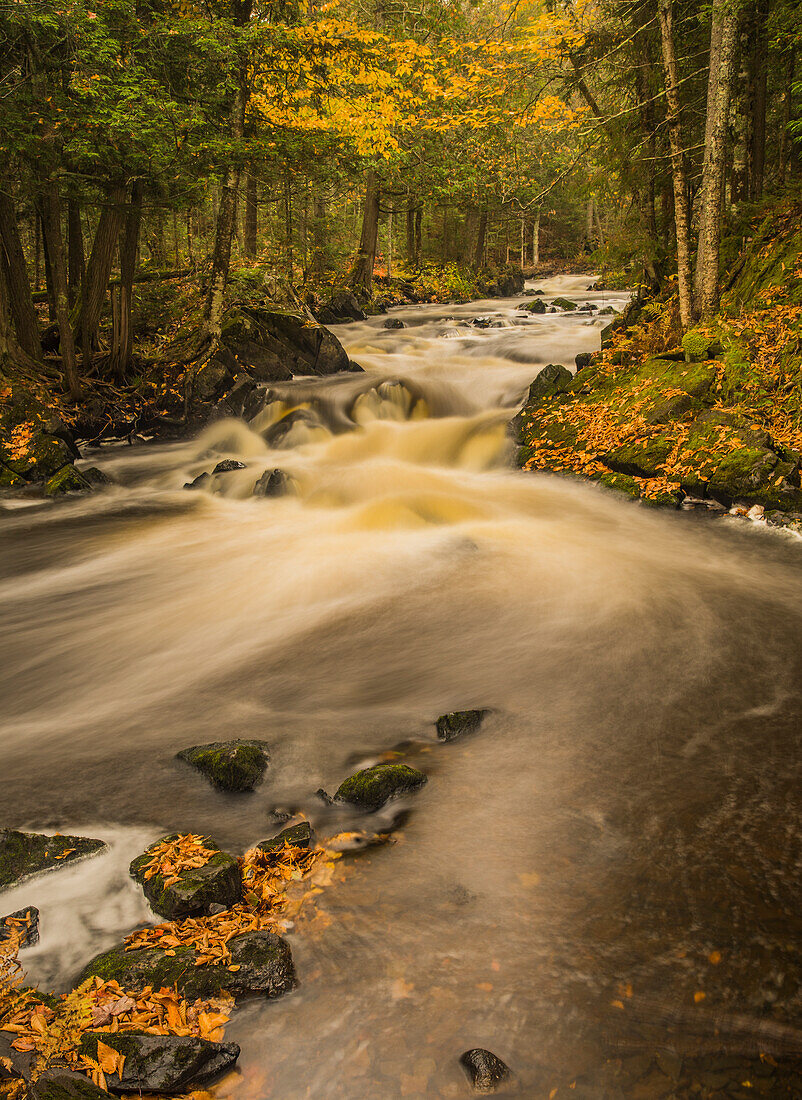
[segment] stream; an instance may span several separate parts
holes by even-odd
[[[2,825],[103,837],[108,853],[5,891],[2,913],[33,903],[41,909],[41,943],[21,956],[30,980],[66,990],[86,960],[153,916],[126,870],[130,859],[165,831],[207,833],[236,853],[278,830],[271,810],[301,810],[324,828],[326,809],[314,793],[379,760],[403,759],[429,774],[393,844],[341,860],[345,879],[321,894],[322,927],[289,933],[301,985],[287,998],[238,1008],[225,1034],[243,1046],[238,1071],[212,1090],[217,1100],[383,1100],[470,1095],[458,1056],[470,1046],[488,1047],[517,1074],[503,1096],[614,1097],[802,1095],[802,764],[801,739],[802,544],[792,536],[741,520],[644,508],[587,483],[515,470],[507,426],[541,365],[597,348],[605,318],[581,313],[530,315],[517,309],[526,299],[394,309],[405,328],[386,330],[382,316],[334,329],[364,373],[271,385],[253,422],[219,421],[189,442],[105,447],[87,458],[119,483],[102,493],[52,504],[0,505]],[[173,755],[189,745],[235,737],[266,739],[272,751],[266,782],[251,795],[223,794]],[[446,745],[437,742],[433,721],[448,710],[492,708],[480,732]],[[624,296],[586,290],[589,277],[562,276],[529,289],[621,309]],[[252,497],[255,479],[277,466],[292,478],[293,493],[273,500]],[[227,457],[246,464],[198,492],[184,484]]]

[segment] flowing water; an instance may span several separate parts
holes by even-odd
[[[272,809],[303,810],[326,831],[326,811],[314,792],[379,759],[406,759],[430,775],[394,843],[349,859],[343,881],[320,896],[328,927],[290,933],[301,987],[279,1002],[246,1004],[226,1032],[243,1046],[239,1073],[218,1087],[216,1096],[261,1099],[467,1096],[457,1056],[469,1046],[488,1046],[517,1071],[508,1096],[545,1096],[802,1095],[796,1060],[801,1054],[802,812],[799,700],[802,603],[799,542],[754,525],[644,509],[583,483],[514,471],[506,426],[540,365],[596,348],[604,319],[582,314],[522,315],[514,300],[393,310],[407,327],[388,331],[379,317],[337,331],[366,374],[270,386],[250,422],[218,421],[190,443],[109,448],[94,458],[119,484],[90,498],[2,511],[2,824],[101,836],[112,842],[108,854],[6,891],[3,913],[33,902],[42,909],[42,942],[22,956],[30,978],[66,989],[84,961],[151,916],[126,871],[128,860],[163,831],[207,832],[236,852],[272,833]],[[185,746],[230,737],[264,737],[273,753],[266,783],[249,796],[219,794],[173,754]],[[438,745],[432,722],[443,711],[493,708],[478,735]],[[291,496],[253,499],[255,478],[276,466],[292,477]],[[238,458],[247,468],[215,477],[208,491],[185,492],[182,485],[223,458]],[[603,305],[611,296],[584,292],[588,280],[563,277],[543,289]]]

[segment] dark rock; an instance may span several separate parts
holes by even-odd
[[[252,396],[257,386],[256,382],[247,372],[238,371],[233,380],[233,385],[231,389],[216,407],[215,412],[218,418],[227,416],[232,417],[241,417],[244,413],[249,400]]]
[[[266,742],[258,740],[233,740],[191,747],[179,752],[176,756],[201,771],[220,790],[239,792],[252,790],[262,782],[269,760],[269,750]]]
[[[666,462],[674,447],[672,439],[658,437],[653,439],[626,443],[601,457],[603,462],[614,471],[636,477],[651,478],[659,476],[663,471]]]
[[[485,709],[480,709],[461,712],[452,712],[437,718],[436,727],[439,740],[446,742],[452,741],[465,734],[473,733],[478,730],[489,711]]]
[[[194,375],[192,379],[192,395],[194,399],[203,402],[210,402],[217,399],[232,386],[237,369],[237,362],[234,356],[226,349],[221,347],[210,360],[201,367]]]
[[[577,303],[562,297],[560,297],[553,300],[552,305],[557,307],[565,311],[573,311],[577,309]]]
[[[234,857],[220,850],[211,838],[206,837],[203,842],[205,847],[214,851],[208,862],[201,867],[184,869],[169,883],[159,872],[145,879],[145,871],[157,845],[167,841],[177,839],[178,834],[171,834],[150,846],[143,854],[132,861],[129,868],[130,875],[141,885],[153,911],[169,920],[192,915],[208,915],[210,905],[216,903],[228,908],[240,900],[242,891],[241,877],[238,862]]]
[[[380,764],[362,770],[344,781],[338,789],[334,797],[335,802],[348,803],[366,811],[376,811],[392,798],[416,791],[428,781],[426,775],[418,770],[402,764]]]
[[[309,821],[304,821],[284,829],[275,836],[267,840],[262,841],[255,846],[263,851],[272,851],[283,847],[286,842],[298,848],[308,849],[314,847],[316,840],[315,833]]]
[[[539,299],[520,307],[533,314],[545,314],[547,311],[546,303]]]
[[[96,1060],[99,1041],[125,1056],[121,1075],[111,1074],[106,1075],[107,1084],[113,1092],[132,1092],[181,1093],[213,1080],[229,1070],[236,1064],[240,1051],[238,1044],[231,1042],[219,1043],[192,1036],[156,1035],[133,1031],[125,1031],[113,1033],[86,1031],[81,1038],[79,1053]]]
[[[148,985],[156,989],[176,985],[180,993],[189,1000],[216,996],[222,990],[227,990],[236,998],[253,995],[276,998],[292,990],[297,985],[290,947],[281,937],[266,931],[244,933],[227,941],[231,960],[224,964],[208,963],[195,967],[197,952],[189,946],[176,947],[173,957],[158,948],[147,948],[128,951],[121,945],[99,955],[84,969],[79,981],[95,976],[105,980],[116,980],[125,990],[141,989]],[[238,971],[230,971],[229,966],[240,966]]]
[[[264,438],[269,447],[278,449],[283,445],[285,438],[296,424],[304,424],[310,427],[319,427],[319,421],[314,412],[300,408],[292,410],[265,431]]]
[[[390,317],[384,322],[383,327],[389,330],[396,330],[403,329],[406,327],[404,323],[400,318],[394,317]]]
[[[26,833],[3,828],[0,832],[0,887],[8,886],[36,873],[64,866],[76,860],[105,850],[107,846],[103,841],[84,837]]]
[[[217,474],[231,472],[237,470],[246,468],[246,464],[237,460],[228,459],[220,462],[215,466],[212,472],[213,474]]]
[[[19,910],[0,919],[0,942],[8,941],[15,934],[19,935],[19,947],[25,947],[32,946],[39,942],[39,910],[35,907],[31,906],[25,909]]]
[[[460,1058],[460,1063],[465,1070],[475,1090],[481,1092],[489,1093],[494,1091],[511,1077],[511,1071],[505,1063],[490,1051],[480,1048],[474,1048],[463,1053]]]
[[[113,479],[108,476],[105,472],[96,467],[85,467],[80,472],[92,488],[102,488],[114,484]]]
[[[190,482],[184,484],[183,488],[189,490],[203,489],[211,482],[211,474],[207,472],[203,472]]]
[[[245,369],[252,378],[261,382],[283,381],[299,375],[327,376],[335,373],[362,369],[350,361],[347,354],[337,338],[325,328],[301,315],[277,310],[262,310],[243,307],[225,320],[223,328],[222,344],[234,357],[238,370]]]
[[[317,320],[324,325],[352,322],[366,319],[366,315],[354,293],[347,290],[342,290],[337,292],[322,306],[316,312]]]
[[[329,806],[333,805],[334,800],[323,788],[319,788],[315,793],[318,798],[326,805]]]
[[[92,485],[86,477],[71,464],[63,467],[48,479],[45,486],[44,492],[47,497],[54,497],[70,493],[80,492],[84,493],[92,491]]]
[[[590,366],[593,360],[594,353],[590,352],[576,354],[575,360],[575,364],[578,371],[587,367]]]
[[[471,323],[473,327],[483,329],[491,328],[492,323],[492,319],[487,317],[480,317],[472,319]]]
[[[598,316],[608,316],[613,315],[617,312],[613,307],[609,306],[603,308],[598,311]]]
[[[570,371],[562,365],[550,363],[543,367],[531,384],[526,403],[529,404],[540,401],[544,398],[564,391],[573,383],[573,377]]]
[[[277,468],[263,473],[255,484],[253,492],[254,496],[269,497],[278,497],[289,493],[289,478],[283,470]]]
[[[28,1086],[27,1097],[31,1100],[109,1100],[109,1093],[97,1086],[88,1078],[82,1074],[58,1070],[53,1072],[47,1071]]]

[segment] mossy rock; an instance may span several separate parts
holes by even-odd
[[[280,849],[287,843],[299,848],[306,849],[314,847],[316,840],[315,833],[310,823],[306,821],[284,829],[273,837],[258,843],[256,847],[265,852]]]
[[[660,436],[647,440],[638,440],[625,443],[602,457],[602,462],[616,472],[644,478],[653,478],[663,473],[665,465],[674,447],[673,440]]]
[[[220,850],[213,840],[207,837],[203,840],[204,846],[215,851],[203,867],[183,869],[178,875],[177,880],[167,884],[164,877],[158,873],[149,878],[145,878],[145,870],[153,855],[154,849],[163,842],[177,839],[178,834],[171,834],[152,845],[141,855],[132,861],[129,870],[131,875],[141,886],[153,910],[169,920],[192,915],[208,915],[211,905],[221,905],[227,909],[241,899],[242,891],[241,875],[237,860],[232,856]]]
[[[765,448],[745,447],[728,454],[718,463],[708,482],[709,495],[727,505],[737,501],[763,504],[771,508],[793,509],[802,506],[802,491],[788,480],[796,474],[796,465],[781,461],[773,451]]]
[[[44,492],[47,497],[55,497],[69,493],[80,492],[84,493],[92,491],[92,485],[88,479],[72,465],[63,467],[47,481]]]
[[[528,303],[521,307],[522,308],[533,314],[544,314],[548,311],[544,300],[538,298],[533,301]]]
[[[436,728],[439,740],[446,742],[452,741],[466,734],[476,732],[480,727],[489,711],[485,708],[460,712],[451,712],[441,716],[437,719]]]
[[[19,936],[19,944],[20,948],[32,946],[39,942],[39,909],[33,906],[29,906],[0,918],[0,943],[7,941],[14,935]]]
[[[388,800],[419,790],[427,781],[427,777],[423,772],[403,764],[379,764],[359,772],[345,780],[338,789],[334,797],[334,802],[347,803],[369,812],[379,810]]]
[[[526,403],[528,405],[535,404],[545,398],[565,391],[573,382],[573,376],[567,368],[560,364],[550,363],[543,367],[531,384]]]
[[[212,1081],[233,1068],[240,1054],[240,1046],[232,1042],[213,1042],[191,1035],[155,1035],[137,1031],[125,1031],[113,1033],[86,1031],[81,1038],[79,1053],[97,1061],[99,1042],[125,1056],[121,1074],[107,1075],[107,1084],[113,1092],[180,1093]]]
[[[553,300],[551,304],[565,311],[575,311],[578,307],[577,303],[563,297],[560,297]]]
[[[682,337],[682,347],[685,354],[685,358],[688,363],[697,363],[705,361],[711,357],[711,347],[715,342],[713,338],[696,330],[691,330]]]
[[[640,496],[640,487],[637,481],[632,477],[622,473],[610,471],[599,476],[597,481],[606,488],[614,490],[636,499]]]
[[[66,1070],[58,1070],[54,1072],[47,1071],[28,1087],[27,1095],[30,1100],[109,1100],[109,1093],[97,1086],[86,1076]]]
[[[269,762],[269,748],[266,742],[259,740],[234,740],[191,747],[179,752],[176,756],[201,771],[218,789],[234,792],[252,791],[262,781]]]
[[[656,400],[648,411],[644,410],[646,422],[652,425],[661,425],[670,424],[685,418],[690,414],[695,414],[702,410],[701,402],[687,393],[682,393]]]
[[[105,981],[116,980],[123,989],[138,990],[148,985],[155,989],[174,987],[188,1000],[207,999],[225,990],[237,998],[249,996],[279,997],[295,988],[296,978],[290,947],[284,939],[269,931],[243,933],[227,941],[231,960],[224,964],[205,963],[196,967],[197,952],[189,946],[175,947],[173,956],[158,948],[143,948],[127,952],[122,944],[97,956],[85,968],[79,978],[79,983],[91,977],[98,977]],[[230,966],[239,966],[237,971],[230,970]]]
[[[646,361],[640,371],[642,376],[654,378],[655,382],[663,389],[679,389],[694,398],[705,399],[716,381],[716,367],[696,363],[684,364],[672,360],[660,359],[651,359]]]
[[[22,832],[4,828],[0,833],[0,888],[9,886],[31,875],[61,867],[84,857],[106,850],[107,846],[102,840],[66,835],[48,835]]]

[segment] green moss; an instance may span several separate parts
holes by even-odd
[[[46,496],[53,497],[72,492],[92,492],[92,487],[87,479],[71,464],[62,468],[47,481],[44,492]]]
[[[653,478],[661,475],[664,471],[665,465],[674,447],[674,439],[658,436],[651,439],[628,442],[603,457],[604,463],[616,472],[644,478]]]
[[[436,724],[436,728],[439,740],[447,742],[454,740],[462,735],[476,732],[480,727],[489,711],[485,709],[457,712],[451,712],[438,718]]]
[[[712,341],[710,337],[696,330],[692,330],[683,336],[682,343],[687,363],[696,363],[706,361],[709,357],[709,351]]]
[[[71,836],[53,836],[5,829],[0,831],[0,887],[8,886],[27,876],[63,866],[77,859],[105,850],[107,845],[102,841],[90,838]]]
[[[607,488],[623,493],[629,497],[636,498],[640,497],[640,487],[637,481],[633,477],[619,472],[610,471],[601,475],[598,479],[600,483]]]
[[[578,307],[576,303],[563,297],[560,297],[553,300],[552,305],[557,307],[566,311],[575,311]]]
[[[251,790],[263,780],[269,759],[269,750],[266,742],[257,740],[234,740],[190,747],[178,753],[177,758],[185,761],[204,773],[218,789],[238,792]]]
[[[428,781],[424,773],[403,764],[380,764],[361,771],[350,777],[341,784],[335,795],[335,801],[349,803],[367,811],[376,811],[392,798],[416,791]]]

